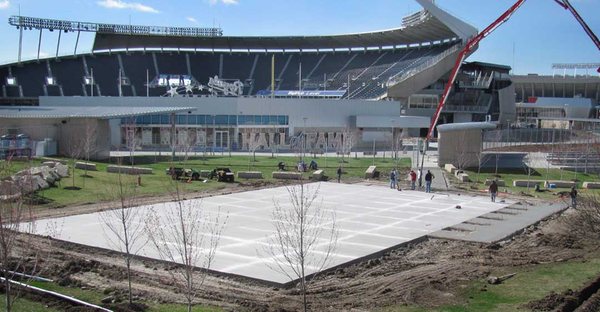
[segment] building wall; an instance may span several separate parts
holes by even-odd
[[[516,120],[515,92],[514,84],[511,85],[503,89],[498,90],[498,95],[500,115],[498,121],[498,123],[502,124],[506,124],[508,122],[515,122]]]
[[[360,142],[363,129],[372,132],[379,132],[382,138],[391,133],[392,129],[402,129],[406,133],[413,129],[413,134],[419,134],[418,129],[429,127],[429,117],[400,116],[400,103],[396,101],[336,100],[316,99],[276,99],[255,97],[249,98],[203,97],[41,97],[39,106],[88,106],[179,107],[193,107],[187,114],[198,115],[228,115],[233,116],[256,115],[288,116],[288,125],[248,125],[240,124],[239,128],[234,125],[177,125],[177,129],[196,128],[207,133],[206,146],[211,147],[215,141],[214,131],[229,131],[231,143],[239,149],[248,146],[248,133],[254,133],[259,138],[275,128],[282,134],[277,138],[291,139],[301,133],[308,133],[307,141],[314,134],[315,146],[327,145],[332,149],[340,134],[351,132]],[[120,120],[110,120],[111,143],[114,148],[123,144],[124,132]],[[137,125],[141,128],[136,133],[140,142],[144,139],[144,129],[155,126]],[[272,137],[268,136],[264,139],[268,144]],[[170,128],[170,125],[160,125],[161,128]]]
[[[482,145],[482,129],[471,129],[467,130],[449,131],[438,132],[438,147],[439,157],[438,162],[439,166],[443,166],[446,164],[452,164],[459,169],[479,166],[478,165],[478,159]]]
[[[110,131],[108,121],[109,120],[72,118],[61,119],[47,118],[33,119],[11,118],[0,118],[0,135],[7,134],[10,132],[27,134],[32,141],[41,141],[48,138],[56,141],[59,155],[66,156],[70,156],[70,154],[79,154],[75,157],[81,160],[85,158],[83,143],[86,139],[90,139],[90,159],[105,159],[109,157],[110,149]]]
[[[192,114],[227,115],[288,115],[290,132],[294,132],[294,128],[311,127],[336,127],[343,128],[349,126],[350,116],[364,115],[369,116],[400,116],[400,104],[396,101],[337,100],[317,99],[277,99],[253,97],[249,98],[239,97],[119,97],[40,97],[40,106],[128,106],[141,107],[145,106],[152,107],[194,107]]]

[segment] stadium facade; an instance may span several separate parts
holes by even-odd
[[[0,117],[2,133],[30,133],[34,140],[45,139],[26,128],[37,122],[29,115],[19,116],[19,106],[30,105],[57,109],[66,107],[74,112],[102,108],[111,130],[110,143],[113,149],[126,145],[132,138],[141,149],[171,148],[175,146],[193,145],[195,149],[232,150],[292,148],[299,143],[321,150],[337,150],[350,143],[355,148],[365,148],[375,142],[380,146],[392,146],[402,137],[422,135],[428,127],[447,76],[461,47],[477,30],[425,0],[418,0],[424,9],[403,19],[401,27],[384,31],[324,36],[258,37],[196,36],[138,33],[135,26],[127,31],[105,25],[96,30],[93,52],[0,65],[1,97]],[[441,123],[480,121],[490,121],[502,124],[516,120],[515,89],[505,66],[472,62],[463,67],[441,119]],[[138,107],[127,117],[109,118],[111,107]],[[76,117],[65,114],[54,118],[58,123],[44,127],[61,127],[66,119]],[[49,22],[60,30],[71,22]],[[150,113],[162,108],[163,114]]]

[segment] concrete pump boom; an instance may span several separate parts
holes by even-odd
[[[468,40],[464,48],[459,53],[443,92],[436,110],[432,118],[431,123],[426,136],[420,169],[419,186],[422,186],[422,175],[426,150],[428,142],[430,141],[432,137],[441,112],[456,78],[463,61],[467,56],[480,41],[486,37],[498,27],[507,21],[517,9],[521,7],[525,0],[518,0],[498,18],[481,32],[474,37]],[[600,42],[598,38],[585,22],[568,0],[553,0],[558,4],[565,9],[569,10],[580,24],[599,50],[600,50]],[[598,72],[600,72],[600,68],[598,68]]]

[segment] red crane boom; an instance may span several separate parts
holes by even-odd
[[[464,60],[477,44],[491,33],[502,24],[506,22],[512,15],[526,0],[518,0],[499,17],[481,32],[468,40],[464,48],[460,51],[458,55],[443,92],[436,110],[432,118],[425,141],[420,170],[419,186],[422,186],[422,174],[426,150],[428,141],[432,138],[435,127],[439,119],[439,116],[444,106],[451,89],[456,79],[459,70]],[[600,50],[600,42],[598,38],[570,3],[569,0],[553,0],[558,4],[565,9],[569,10],[580,24],[599,50]],[[600,68],[598,68],[598,72],[600,72]]]

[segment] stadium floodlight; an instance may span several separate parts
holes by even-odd
[[[51,31],[56,30],[67,32],[91,32],[130,35],[143,35],[189,37],[219,37],[223,35],[222,28],[202,28],[180,27],[147,26],[135,25],[109,24],[99,24],[95,23],[48,19],[22,16],[11,16],[9,19],[9,24],[18,28],[16,29],[47,29]]]

